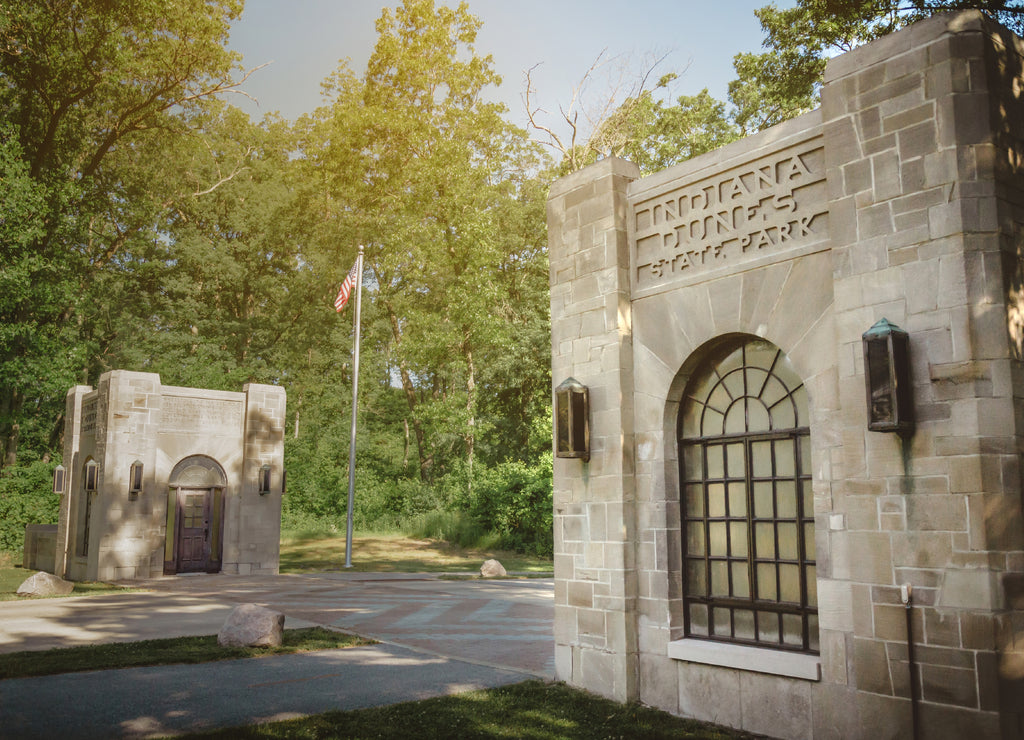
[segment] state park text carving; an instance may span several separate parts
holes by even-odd
[[[784,251],[827,240],[828,210],[825,181],[824,152],[819,139],[812,139],[769,156],[698,181],[638,200],[633,209],[636,289],[643,289],[668,284],[730,263],[777,255],[782,258]]]

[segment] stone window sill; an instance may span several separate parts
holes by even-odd
[[[697,663],[731,668],[820,682],[821,677],[820,660],[819,656],[697,639],[684,639],[670,642],[668,646],[668,656],[674,659]]]

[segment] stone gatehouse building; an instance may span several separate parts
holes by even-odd
[[[589,461],[555,457],[556,677],[602,694],[778,738],[896,738],[940,738],[1024,736],[1024,530],[1021,453],[1024,448],[1024,85],[1022,41],[974,12],[933,18],[829,61],[817,111],[649,177],[624,160],[607,159],[553,183],[548,201],[554,385],[573,377],[589,390]],[[865,335],[883,319],[908,333],[909,383],[865,371]],[[913,426],[895,434],[869,429],[870,420],[893,410],[878,401],[894,389],[910,396]]]
[[[246,384],[241,393],[163,386],[157,374],[118,370],[102,374],[97,387],[75,386],[67,394],[64,459],[68,475],[56,532],[55,574],[73,580],[106,580],[144,578],[166,573],[219,572],[247,575],[278,573],[283,465],[285,390],[277,386]]]

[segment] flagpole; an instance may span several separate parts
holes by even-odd
[[[356,284],[355,289],[356,295],[354,325],[354,343],[353,358],[351,426],[349,460],[349,470],[346,533],[346,553],[345,568],[352,568],[353,519],[354,501],[357,417],[361,315],[361,292],[364,248],[361,244],[358,251],[356,267]]]

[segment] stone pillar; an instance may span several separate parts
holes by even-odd
[[[101,463],[99,491],[93,505],[93,521],[96,525],[90,546],[90,565],[96,563],[92,577],[99,580],[132,579],[150,576],[154,554],[161,552],[164,542],[163,501],[166,492],[154,490],[152,483],[157,461],[157,442],[162,404],[161,383],[159,374],[116,370],[102,374],[100,379],[101,401],[106,400],[105,425],[102,448],[97,437],[97,458]],[[137,460],[144,464],[144,489],[135,499],[129,496],[129,477],[131,465]]]
[[[283,453],[286,395],[283,387],[250,383],[243,387],[245,398],[245,430],[241,493],[239,499],[233,503],[235,511],[226,511],[226,518],[234,516],[238,526],[225,529],[237,533],[238,573],[242,575],[259,574],[274,574],[278,573],[281,515],[281,488],[284,465]],[[265,464],[271,465],[271,482],[270,493],[261,496],[258,487],[259,470]]]
[[[73,518],[74,507],[72,505],[79,485],[79,468],[81,464],[79,458],[82,406],[83,397],[93,390],[91,386],[78,385],[73,387],[66,393],[66,405],[62,464],[65,469],[65,490],[60,500],[54,571],[55,575],[62,578],[66,577],[71,544],[71,532],[75,525]]]
[[[998,98],[1012,90],[991,75],[992,29],[977,12],[933,18],[830,61],[821,95],[829,190],[841,410],[836,421],[842,443],[833,449],[829,557],[818,574],[850,601],[845,674],[830,675],[829,691],[856,690],[859,701],[831,701],[836,711],[818,718],[817,735],[837,726],[868,734],[862,716],[869,697],[877,715],[900,719],[909,734],[910,680],[900,585],[911,584],[922,737],[994,737],[1019,724],[1020,698],[999,665],[1010,603],[1004,586],[1007,576],[1019,577],[1024,534],[1021,514],[1019,361],[1010,359],[1003,268],[1019,223],[997,200],[992,168],[998,156],[992,125],[1007,116]],[[868,431],[860,334],[884,316],[910,333],[917,430],[911,439]],[[843,717],[843,707],[856,707],[858,716]],[[1021,204],[1019,172],[1014,193]]]
[[[639,176],[636,166],[611,157],[553,183],[548,200],[548,223],[552,318],[552,379],[554,386],[571,376],[590,388],[591,461],[554,458],[555,639],[556,678],[623,702],[638,698],[637,594],[633,419],[633,369],[627,226],[626,185]]]

